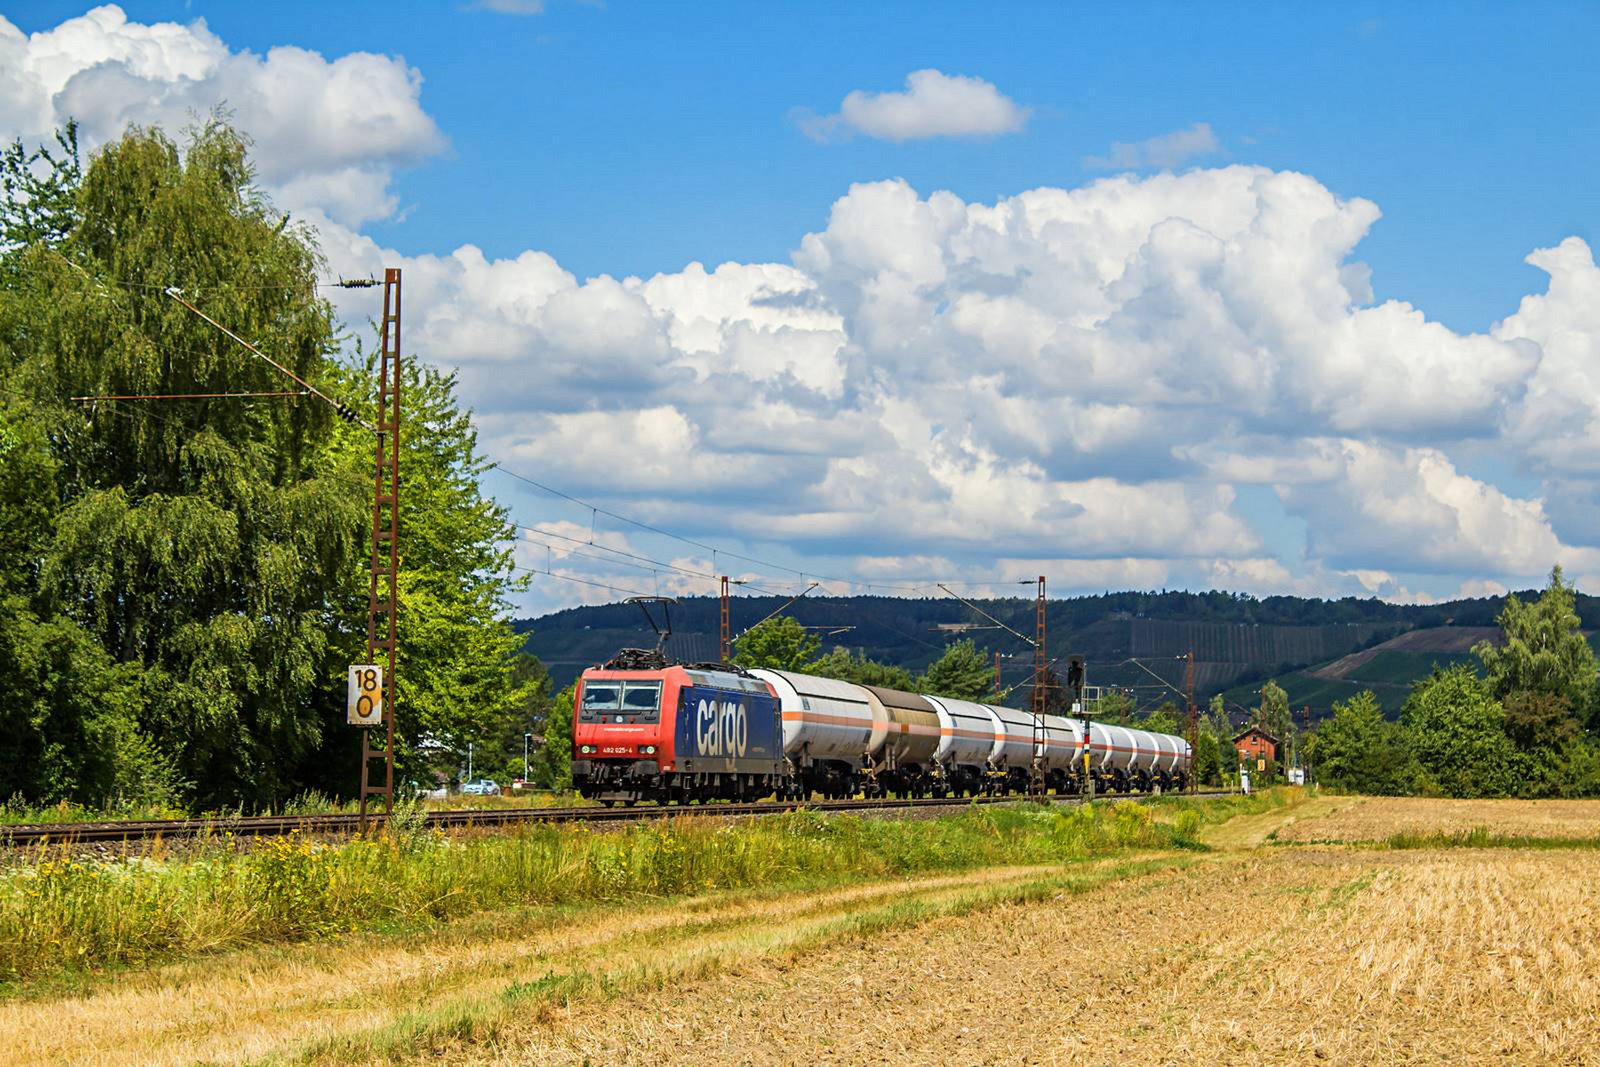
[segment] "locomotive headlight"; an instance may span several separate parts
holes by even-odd
[[[644,745],[641,750],[644,754],[651,755],[655,754],[657,750],[655,745]]]
[[[591,745],[582,745],[580,748],[580,754],[591,754],[596,751],[595,747]]]

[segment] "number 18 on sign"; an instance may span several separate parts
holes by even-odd
[[[347,720],[349,724],[360,726],[374,726],[383,723],[383,667],[379,665],[352,665],[349,669],[347,695]]]

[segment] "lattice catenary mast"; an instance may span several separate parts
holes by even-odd
[[[394,788],[396,657],[398,594],[401,382],[401,270],[389,267],[384,273],[384,297],[379,364],[378,417],[376,428],[374,491],[371,531],[367,649],[368,663],[384,663],[382,713],[383,747],[374,749],[369,740],[369,729],[362,729],[360,824],[365,830],[370,796],[383,795],[386,814],[392,813]],[[373,761],[383,760],[382,784],[374,783],[372,776]]]

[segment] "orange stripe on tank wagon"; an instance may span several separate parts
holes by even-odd
[[[782,713],[782,719],[786,722],[797,721],[825,725],[845,726],[855,728],[872,725],[872,721],[869,715],[864,714],[858,717],[831,715],[812,712],[791,712],[787,711]]]

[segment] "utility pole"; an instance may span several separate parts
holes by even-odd
[[[1034,690],[1033,697],[1035,766],[1034,785],[1040,795],[1045,794],[1044,764],[1045,746],[1047,741],[1044,720],[1047,704],[1046,687],[1047,668],[1046,651],[1046,576],[1040,575],[1037,581]]]
[[[723,663],[731,662],[730,612],[729,597],[729,576],[723,575],[720,579],[720,658]]]
[[[387,662],[383,678],[383,748],[372,748],[368,730],[362,730],[361,780],[359,806],[359,827],[365,833],[371,796],[383,795],[386,814],[393,812],[395,739],[396,651],[398,601],[397,586],[399,523],[401,376],[401,270],[389,267],[385,271],[379,366],[378,417],[376,428],[374,491],[371,530],[367,648],[367,663]],[[382,783],[374,781],[372,770],[374,760],[383,760]]]
[[[995,655],[994,678],[994,695],[995,703],[999,704],[1002,698],[1001,653],[996,650]]]
[[[1190,748],[1190,756],[1189,773],[1186,778],[1189,791],[1194,791],[1195,785],[1194,763],[1198,740],[1198,714],[1194,696],[1195,688],[1195,653],[1192,648],[1187,655],[1186,675],[1187,723],[1187,738]]]

